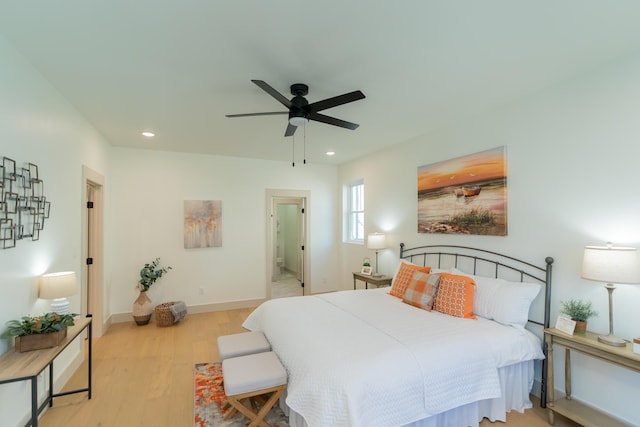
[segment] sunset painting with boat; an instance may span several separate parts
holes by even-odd
[[[477,153],[418,167],[418,233],[466,234],[507,236],[507,184],[505,147],[503,146]]]

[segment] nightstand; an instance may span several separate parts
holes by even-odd
[[[391,285],[392,278],[387,276],[379,276],[375,277],[371,275],[364,275],[358,272],[353,272],[354,290],[356,289],[356,280],[364,281],[365,285],[365,289],[368,289],[368,284],[374,285],[377,287],[383,286],[387,286]]]
[[[589,332],[582,334],[569,335],[554,328],[544,330],[545,340],[547,348],[547,404],[550,425],[554,423],[554,411],[587,427],[622,427],[627,425],[591,407],[571,399],[571,349],[595,358],[640,373],[640,355],[633,352],[631,343],[627,343],[626,347],[614,347],[599,342],[596,334]],[[553,344],[565,347],[565,395],[554,400]]]

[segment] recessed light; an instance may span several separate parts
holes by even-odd
[[[145,131],[143,133],[142,131],[142,135],[149,138],[153,137],[156,135],[153,132]]]
[[[327,151],[326,154],[328,156],[332,156],[336,154],[334,151]]]

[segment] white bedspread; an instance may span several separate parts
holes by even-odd
[[[533,334],[481,318],[474,320],[456,318],[433,311],[429,312],[412,307],[387,294],[388,289],[335,292],[321,295],[270,300],[258,307],[243,324],[245,328],[264,332],[288,372],[287,405],[304,417],[309,426],[396,426],[406,424],[470,402],[499,396],[500,390],[497,369],[520,361],[544,358],[540,342]]]

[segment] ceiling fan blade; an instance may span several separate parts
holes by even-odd
[[[290,112],[286,111],[288,112],[269,112],[253,113],[233,114],[226,115],[225,117],[233,118],[234,117],[240,117],[257,116],[276,115],[280,115],[287,114]]]
[[[290,100],[280,93],[275,89],[265,82],[261,80],[250,80],[255,84],[273,97],[286,107],[291,109],[291,104]]]
[[[336,126],[353,130],[357,129],[360,125],[353,123],[349,122],[339,119],[325,115],[317,113],[312,113],[308,115],[308,119]]]
[[[289,122],[284,135],[285,137],[292,136],[294,134],[297,128],[297,126],[291,125]]]
[[[307,106],[309,112],[315,112],[330,108],[348,103],[359,100],[365,98],[365,96],[360,90],[348,93],[334,97],[312,103]]]

